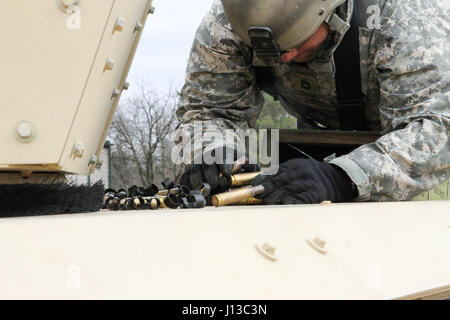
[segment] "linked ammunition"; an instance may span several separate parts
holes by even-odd
[[[183,203],[186,208],[192,208],[190,209],[199,208],[204,208],[206,205],[206,200],[203,194],[199,192],[197,193],[193,192],[185,198],[183,199],[186,199],[188,205],[186,205],[186,201]]]
[[[163,197],[140,197],[139,203],[140,205],[134,209],[145,209],[156,210],[161,208],[161,202],[163,201]],[[138,202],[135,203],[138,204]]]
[[[154,184],[151,184],[146,190],[145,188],[145,192],[144,196],[150,197],[148,196],[154,196],[159,192],[159,188]]]
[[[169,178],[167,178],[160,184],[164,185],[162,186],[168,190],[173,189],[175,187],[175,183]]]
[[[131,200],[131,207],[136,210],[140,209],[144,209],[146,205],[146,200],[142,197],[133,197]]]
[[[107,190],[104,199],[104,207],[113,210],[130,210],[147,209],[154,210],[162,208],[169,208],[173,209],[180,208],[202,208],[212,203],[215,206],[224,206],[233,204],[244,205],[253,205],[262,204],[262,200],[256,199],[253,197],[265,191],[262,186],[253,187],[249,186],[210,197],[211,188],[208,184],[204,184],[197,190],[191,190],[188,186],[176,185],[168,178],[161,182],[166,189],[161,191],[156,185],[152,184],[147,188],[139,187],[135,185],[128,188],[128,193],[125,189],[121,189],[116,192],[112,189]],[[250,184],[253,179],[262,172],[243,173],[239,173],[244,165],[248,162],[248,158],[244,157],[235,162],[232,176],[220,176],[220,186],[226,188],[241,187]]]
[[[178,186],[180,187],[176,187],[169,190],[161,190],[155,195],[160,196],[166,196],[170,193],[178,195],[185,195],[187,196],[191,191],[189,187],[185,186]]]
[[[204,183],[200,189],[201,193],[206,197],[208,197],[211,193],[211,186],[209,184],[205,183]]]
[[[132,207],[132,202],[130,198],[122,198],[124,199],[120,199],[119,204],[120,210],[130,210]]]
[[[147,201],[146,205],[146,209],[147,208],[151,210],[156,210],[161,208],[161,199],[156,197],[152,197],[150,198],[143,198]]]
[[[178,192],[179,191],[178,188],[174,188],[176,189],[166,190],[162,190],[157,193],[156,196],[167,196],[167,195],[169,192],[174,193]]]
[[[105,207],[110,210],[112,211],[116,211],[120,209],[119,203],[119,199],[114,197],[115,198],[112,197],[108,198],[105,204]]]
[[[164,207],[174,209],[178,208],[180,204],[180,200],[177,195],[173,193],[169,193],[162,202],[163,204],[164,202]]]

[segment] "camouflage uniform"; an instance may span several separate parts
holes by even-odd
[[[360,44],[362,88],[367,99],[366,120],[369,130],[381,131],[384,135],[374,143],[364,145],[354,151],[330,162],[345,170],[360,190],[358,201],[377,201],[408,200],[450,179],[450,21],[450,8],[448,0],[372,0],[365,3],[378,5],[381,13],[380,27],[375,29],[360,27]],[[181,95],[180,107],[177,112],[180,122],[180,129],[192,130],[192,121],[205,121],[204,131],[222,131],[226,129],[252,128],[263,107],[263,97],[255,82],[254,67],[262,63],[254,57],[252,50],[233,31],[225,15],[220,0],[215,0],[211,9],[197,31],[186,73],[186,82]],[[337,129],[339,125],[335,104],[336,100],[335,69],[333,53],[348,29],[354,0],[350,0],[336,10],[330,21],[331,43],[313,60],[306,65],[297,63],[281,64],[272,68],[280,100],[289,113],[302,119],[311,119],[322,128]]]

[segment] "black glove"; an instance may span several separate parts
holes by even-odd
[[[271,176],[259,175],[250,183],[254,186],[263,185],[265,189],[264,193],[257,196],[258,199],[263,199],[265,204],[305,204],[320,203],[328,200],[334,202],[350,202],[357,196],[353,191],[353,182],[341,168],[327,163],[309,159],[294,159],[280,165],[279,172],[275,175]]]
[[[234,163],[226,163],[223,160],[222,164],[196,164],[189,166],[187,170],[182,175],[180,179],[180,184],[185,185],[193,189],[198,189],[205,183],[209,184],[211,188],[211,194],[215,194],[226,191],[228,188],[228,181],[226,177],[233,173]],[[242,168],[239,173],[246,172],[255,172],[260,170],[259,165],[249,164],[245,164]],[[234,160],[237,160],[238,156],[236,152],[234,152]],[[226,157],[226,149],[223,153],[224,157]]]

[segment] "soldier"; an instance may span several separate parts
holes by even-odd
[[[408,200],[439,185],[450,178],[450,45],[450,7],[446,0],[271,0],[215,0],[211,10],[204,19],[196,34],[187,69],[186,80],[177,114],[180,121],[179,129],[193,132],[193,121],[203,121],[203,133],[222,132],[227,129],[245,129],[253,127],[263,105],[262,90],[277,98],[289,113],[297,117],[302,128],[338,130],[370,130],[382,132],[383,136],[376,142],[364,145],[350,153],[327,162],[313,160],[295,159],[281,165],[278,174],[271,176],[258,176],[252,184],[263,184],[266,192],[260,196],[268,204],[313,203],[329,200],[336,202],[357,201],[393,201]],[[197,165],[190,166],[182,178],[183,183],[194,185],[204,181],[217,185],[217,175],[230,173],[226,165]],[[205,153],[220,149],[220,142],[197,145]]]

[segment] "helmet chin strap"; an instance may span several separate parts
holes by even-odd
[[[336,12],[335,14],[336,10],[336,8],[334,11],[330,13],[324,21],[325,23],[329,24],[329,23],[331,20],[334,14],[335,16]]]

